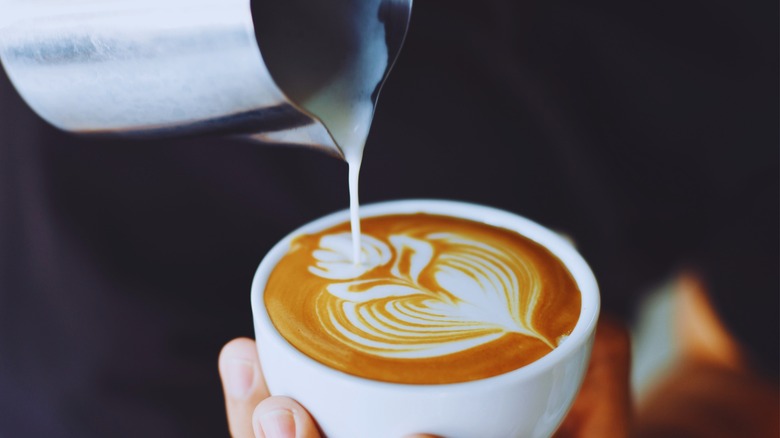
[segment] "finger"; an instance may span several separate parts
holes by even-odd
[[[312,418],[304,408],[292,399],[285,397],[271,397],[262,401],[254,411],[252,422],[256,438],[319,438],[320,434],[316,425]]]
[[[237,438],[253,438],[252,421],[252,414],[255,408],[261,401],[269,396],[263,377],[257,353],[255,342],[246,338],[235,339],[224,346],[219,356],[219,370],[224,392],[229,429],[232,437]]]
[[[632,406],[630,391],[630,340],[628,332],[623,324],[604,315],[599,321],[590,362],[582,387],[570,412],[555,435],[556,438],[594,437],[624,438],[629,435]]]

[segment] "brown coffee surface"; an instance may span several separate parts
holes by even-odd
[[[581,297],[575,281],[562,262],[545,248],[529,239],[511,231],[463,219],[428,214],[387,215],[362,219],[361,264],[353,264],[349,223],[344,223],[318,233],[296,237],[289,251],[277,264],[266,285],[264,300],[274,327],[296,348],[316,361],[349,374],[380,381],[415,384],[438,384],[470,381],[503,374],[528,364],[549,353],[571,333],[580,315]]]

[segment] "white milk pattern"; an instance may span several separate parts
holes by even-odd
[[[540,277],[534,266],[508,250],[487,245],[453,233],[432,233],[419,238],[404,234],[391,235],[388,242],[363,234],[361,240],[360,264],[353,263],[352,243],[348,232],[322,236],[318,249],[312,253],[316,263],[309,268],[310,273],[332,282],[318,299],[317,311],[322,325],[333,337],[357,350],[382,357],[411,359],[435,357],[459,352],[492,342],[508,333],[516,333],[535,338],[554,348],[558,342],[546,338],[533,328],[533,315],[541,290]],[[390,266],[390,275],[379,278],[368,274],[380,266]],[[420,278],[423,274],[434,280],[435,287],[421,285]],[[437,253],[436,247],[445,249]]]

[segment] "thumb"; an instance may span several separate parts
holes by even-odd
[[[252,421],[254,432],[256,438],[319,438],[320,434],[312,418],[304,408],[292,399],[285,397],[270,397],[259,404],[254,411]]]
[[[263,377],[254,341],[246,338],[235,339],[224,346],[219,358],[219,370],[223,385],[229,429],[232,437],[237,438],[252,438],[253,434],[251,421],[253,412],[258,403],[269,396]]]

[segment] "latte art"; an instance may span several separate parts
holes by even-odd
[[[364,234],[362,242],[361,263],[357,265],[350,260],[351,235],[344,233],[323,236],[320,241],[320,248],[312,252],[317,264],[309,269],[313,274],[329,280],[339,280],[325,287],[326,293],[319,297],[317,311],[320,321],[331,336],[363,352],[380,356],[400,358],[424,358],[451,354],[493,341],[507,333],[512,332],[536,338],[554,349],[556,340],[547,339],[533,328],[533,313],[541,288],[541,280],[534,267],[503,248],[489,246],[455,234],[435,233],[417,237],[411,229],[407,234],[392,234],[385,242]],[[388,272],[376,268],[392,264]]]
[[[555,348],[571,331],[579,315],[580,297],[571,275],[555,257],[542,247],[515,233],[460,219],[418,214],[364,219],[358,264],[353,262],[352,238],[346,224],[317,234],[299,237],[271,275],[266,291],[266,304],[275,327],[297,348],[314,359],[349,373],[380,380],[410,383],[440,383],[470,380],[499,374],[532,362]]]

